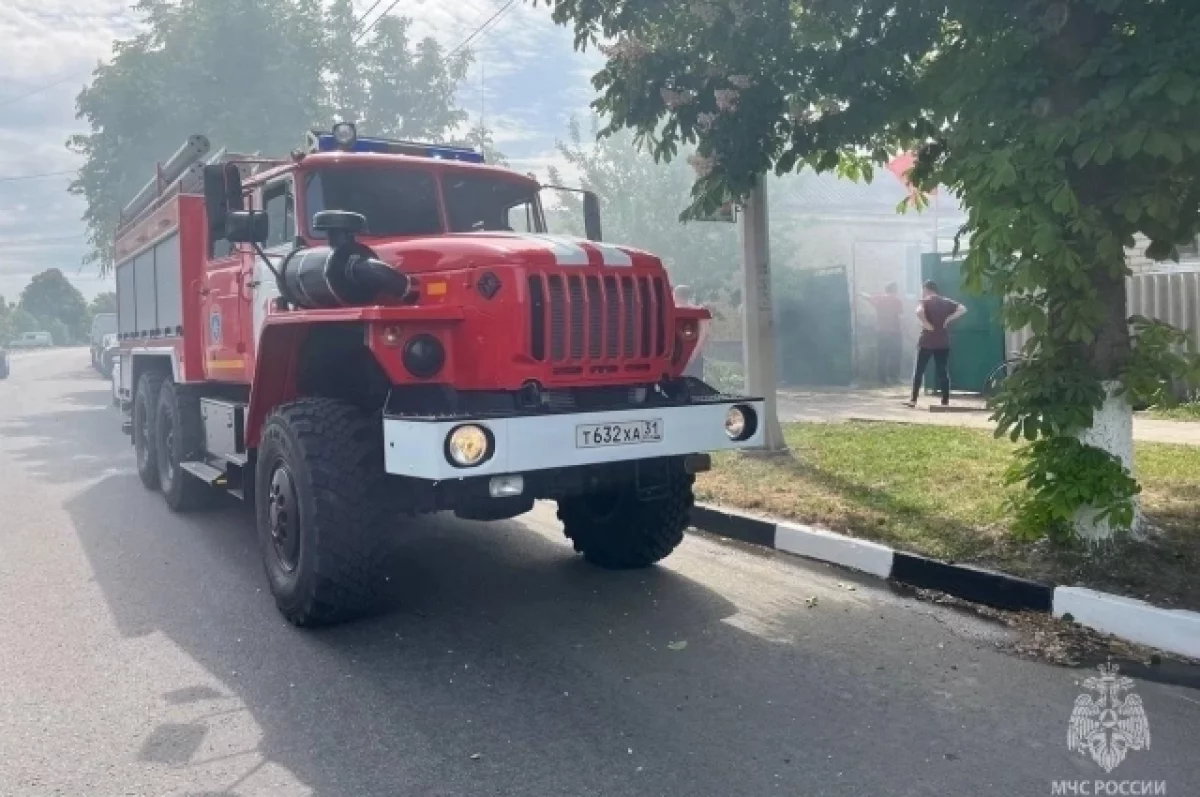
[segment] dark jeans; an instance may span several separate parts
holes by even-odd
[[[925,371],[931,359],[934,361],[936,382],[943,404],[949,404],[950,384],[948,368],[949,349],[933,349],[919,348],[912,386],[912,402],[916,402],[920,392],[924,377]]]
[[[890,333],[880,332],[877,339],[877,354],[878,380],[885,385],[892,385],[901,381],[902,338],[899,332]]]

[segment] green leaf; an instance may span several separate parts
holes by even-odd
[[[1099,143],[1095,150],[1093,157],[1093,162],[1102,166],[1110,162],[1112,158],[1114,149],[1112,144],[1107,139]]]
[[[1056,212],[1062,214],[1067,214],[1073,212],[1077,207],[1076,199],[1068,184],[1064,182],[1056,194],[1052,203],[1052,209]]]
[[[990,181],[990,186],[994,189],[1003,189],[1015,184],[1017,181],[1017,174],[1015,169],[1010,161],[1005,160],[997,166]]]
[[[1180,139],[1174,136],[1169,135],[1165,135],[1163,146],[1163,155],[1173,164],[1178,164],[1182,162],[1183,158],[1182,145]]]
[[[1177,164],[1182,161],[1182,148],[1180,140],[1164,130],[1154,130],[1147,135],[1144,148],[1148,154],[1165,157],[1173,164]]]
[[[1107,111],[1113,111],[1120,107],[1124,102],[1128,93],[1128,89],[1124,83],[1115,83],[1101,92],[1099,97],[1102,107]]]
[[[1134,129],[1124,134],[1120,139],[1118,145],[1118,153],[1124,159],[1129,160],[1141,153],[1147,135],[1145,129]]]
[[[1156,94],[1164,88],[1170,79],[1170,74],[1165,72],[1159,72],[1148,77],[1138,84],[1130,94],[1131,99],[1139,99]]]
[[[1096,139],[1089,139],[1079,144],[1075,149],[1073,153],[1073,159],[1076,165],[1081,168],[1087,164],[1093,157],[1100,142]]]
[[[1178,105],[1186,105],[1191,102],[1196,93],[1196,84],[1194,79],[1190,77],[1179,73],[1174,73],[1171,78],[1167,88],[1167,95],[1171,101]]]

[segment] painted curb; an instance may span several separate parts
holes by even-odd
[[[1070,613],[1074,621],[1098,631],[1193,658],[1200,658],[1200,613],[1183,610],[1163,609],[1138,600],[1077,587],[1060,587],[1055,590],[1053,612],[1057,618]]]
[[[771,548],[775,547],[776,524],[771,521],[739,513],[733,513],[698,504],[692,507],[691,524],[697,528],[730,538],[753,544]]]
[[[1200,612],[1159,608],[1145,602],[1079,587],[1056,587],[968,565],[943,562],[802,524],[779,522],[717,507],[698,504],[692,510],[692,525],[699,530],[863,572],[883,579],[920,588],[933,589],[974,602],[1006,610],[1046,612],[1058,617],[1069,613],[1075,622],[1094,630],[1184,656],[1200,659]]]
[[[963,564],[952,564],[900,551],[894,551],[894,566],[889,577],[895,581],[919,588],[934,589],[968,600],[1006,610],[1050,612],[1053,605],[1054,591],[1053,587],[1013,576]]]
[[[894,552],[885,546],[872,542],[848,537],[824,530],[792,523],[780,522],[776,526],[774,547],[778,550],[812,559],[829,562],[845,567],[861,571],[885,579],[890,577],[893,568]]]

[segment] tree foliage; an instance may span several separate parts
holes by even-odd
[[[688,283],[700,300],[711,301],[727,288],[741,265],[735,229],[729,224],[696,222],[680,223],[679,214],[689,205],[693,174],[681,159],[662,165],[636,146],[633,135],[622,131],[598,140],[599,119],[591,118],[592,135],[585,140],[579,122],[572,118],[566,140],[559,141],[556,149],[572,170],[578,173],[580,186],[596,192],[601,202],[605,239],[642,248],[663,258],[675,283]],[[550,221],[552,230],[582,234],[582,204],[577,194],[558,192]],[[563,186],[563,176],[556,170],[551,170],[551,182]]]
[[[0,295],[0,348],[2,348],[10,342],[14,336],[12,313],[15,308],[10,306],[2,295]]]
[[[785,0],[545,0],[560,23],[573,22],[578,47],[608,39],[605,67],[592,79],[601,96],[594,105],[611,119],[607,132],[630,128],[650,143],[659,158],[670,158],[695,141],[693,213],[746,194],[760,174],[807,167],[866,177],[900,149],[920,152],[912,177],[925,191],[942,184],[961,197],[969,215],[962,232],[972,243],[966,266],[970,285],[1009,297],[1008,323],[1033,328],[1029,364],[999,398],[995,409],[1000,431],[1033,441],[1079,437],[1116,382],[1128,390],[1153,392],[1195,361],[1167,358],[1169,334],[1131,335],[1126,311],[1124,251],[1139,234],[1151,239],[1150,256],[1165,258],[1200,232],[1200,64],[1193,52],[1200,35],[1200,4],[1184,0],[1028,0],[990,3],[973,0],[813,0],[803,4]],[[1046,491],[1045,484],[1069,446],[1055,443],[1026,447],[1024,520],[1059,520],[1088,505],[1106,507],[1118,521],[1132,517],[1128,484],[1091,480],[1089,489]]]
[[[42,321],[48,332],[56,333],[55,343],[61,345],[86,336],[90,319],[87,302],[82,295],[66,278],[59,269],[52,268],[34,276],[22,292],[19,305],[20,309]],[[60,330],[54,322],[62,325]]]
[[[141,34],[114,44],[114,58],[96,69],[91,83],[77,97],[77,114],[92,130],[67,141],[70,149],[87,157],[71,191],[87,199],[86,221],[93,250],[88,261],[110,266],[111,237],[120,210],[153,175],[155,163],[165,160],[192,134],[205,133],[216,147],[236,152],[284,155],[302,144],[306,130],[327,128],[334,117],[360,121],[363,133],[443,139],[466,117],[453,106],[453,88],[465,72],[470,56],[466,53],[447,59],[434,40],[409,41],[407,20],[387,16],[356,44],[359,34],[350,0],[338,0],[327,7],[319,0],[140,0],[135,7],[145,22]]]
[[[89,306],[89,314],[93,317],[100,314],[113,313],[117,313],[117,297],[115,292],[103,292],[94,297]]]

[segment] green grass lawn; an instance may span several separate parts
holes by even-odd
[[[1158,602],[1200,610],[1200,519],[1200,447],[1137,444],[1137,470],[1144,487],[1143,503],[1156,531],[1147,542],[1121,541],[1098,553],[1047,542],[1021,543],[1012,539],[1004,500],[1011,492],[1002,482],[1015,445],[979,430],[888,423],[798,424],[784,425],[791,456],[779,459],[754,459],[731,454],[716,457],[713,471],[698,478],[697,500],[735,506],[812,524],[945,560],[967,561],[1058,584],[1081,584]]]

